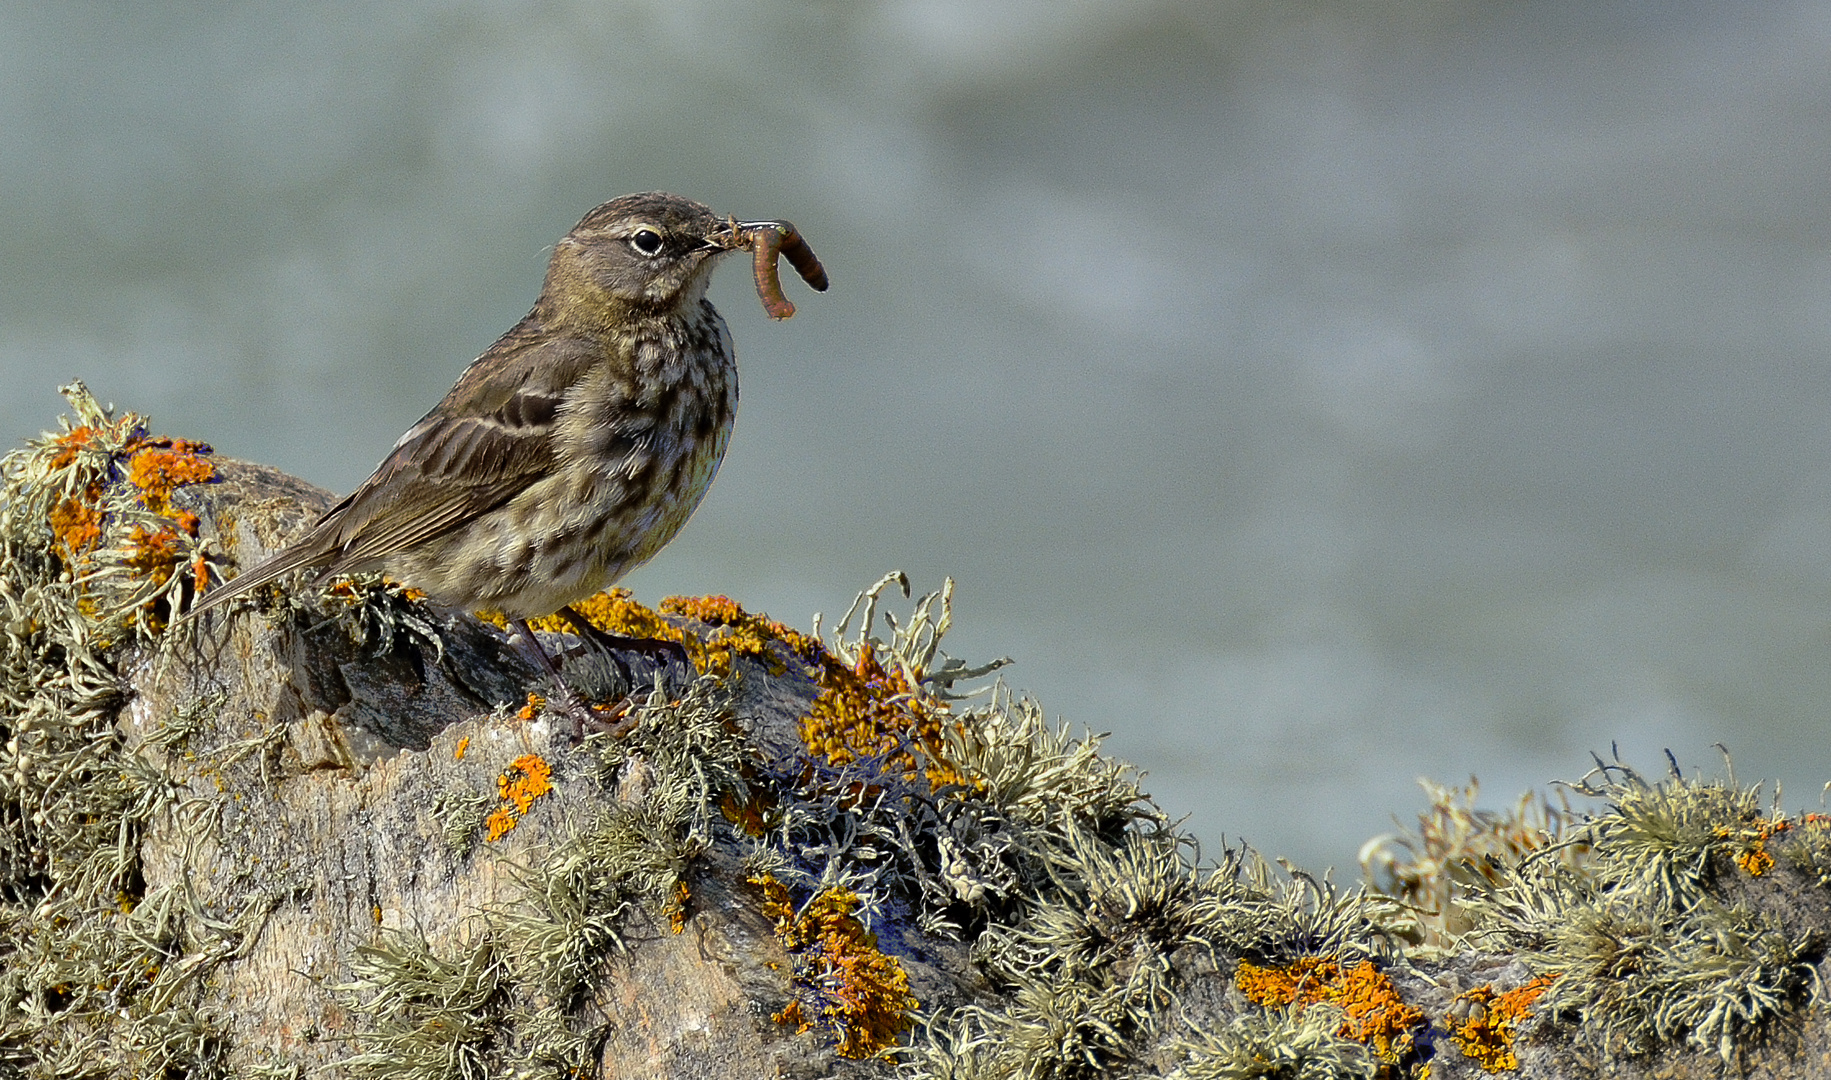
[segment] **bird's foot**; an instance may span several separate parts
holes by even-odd
[[[574,745],[582,743],[588,734],[602,734],[612,738],[621,738],[636,726],[638,720],[635,700],[628,697],[612,706],[596,707],[587,704],[562,682],[558,684],[558,693],[549,705],[566,717],[570,725],[568,735]]]
[[[561,608],[559,614],[569,623],[580,638],[593,644],[610,656],[629,685],[634,687],[635,683],[618,652],[634,652],[648,656],[660,662],[666,670],[677,663],[689,672],[694,670],[690,656],[681,642],[658,638],[638,638],[610,633],[597,627],[571,606]]]
[[[570,721],[569,737],[575,745],[583,741],[587,733],[603,733],[613,737],[621,737],[634,727],[637,721],[633,694],[604,712],[590,706],[570,687],[560,673],[552,657],[548,655],[532,628],[523,620],[517,620],[516,624],[532,648],[536,657],[556,689],[549,705]],[[612,658],[628,686],[633,690],[635,683],[621,660],[611,653]]]

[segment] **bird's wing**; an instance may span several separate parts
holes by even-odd
[[[449,531],[493,509],[552,472],[555,465],[553,429],[568,391],[600,353],[568,339],[516,341],[514,331],[468,370],[444,401],[408,431],[369,479],[328,517],[337,518],[328,574],[336,574],[404,550]]]
[[[445,399],[407,432],[367,482],[323,516],[304,537],[201,599],[192,612],[208,610],[295,570],[316,566],[333,575],[388,555],[453,528],[497,506],[545,475],[553,466],[552,429],[567,393],[592,364],[605,359],[601,346],[573,339],[548,337],[532,313],[467,369]]]

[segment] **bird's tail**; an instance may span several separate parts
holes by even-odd
[[[328,553],[317,529],[313,534],[271,556],[266,560],[205,595],[189,609],[186,618],[194,617],[237,598],[248,594],[259,587],[295,571],[323,562]]]

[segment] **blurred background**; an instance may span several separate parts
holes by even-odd
[[[1658,772],[1661,748],[1713,770],[1726,743],[1741,778],[1784,780],[1789,807],[1818,806],[1831,749],[1831,5],[1413,0],[808,0],[134,4],[0,1],[0,436],[15,441],[51,426],[69,377],[181,434],[345,492],[535,298],[549,246],[594,204],[623,192],[668,188],[737,215],[793,219],[832,271],[825,297],[785,283],[801,314],[771,325],[735,260],[713,284],[741,354],[744,405],[721,477],[680,540],[628,581],[642,599],[715,591],[801,627],[894,567],[925,590],[958,579],[956,655],[1017,658],[1008,680],[1148,772],[1147,788],[1210,843],[1238,837],[1314,868],[1351,868],[1360,841],[1423,807],[1415,777],[1480,778],[1489,804],[1586,770],[1592,749]]]

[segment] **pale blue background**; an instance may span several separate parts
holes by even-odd
[[[809,0],[134,4],[6,0],[0,27],[0,431],[17,438],[49,426],[69,376],[181,433],[345,491],[533,299],[548,246],[597,201],[632,190],[670,188],[736,214],[794,219],[833,272],[828,296],[788,285],[802,315],[768,324],[739,265],[714,284],[742,355],[744,407],[723,474],[682,539],[630,581],[642,597],[719,591],[801,626],[894,566],[928,586],[959,579],[958,653],[1018,657],[1010,679],[1150,771],[1150,787],[1207,838],[1239,835],[1315,866],[1349,864],[1360,841],[1420,805],[1413,778],[1481,776],[1494,801],[1583,768],[1613,741],[1651,770],[1662,746],[1706,765],[1725,741],[1744,776],[1784,778],[1792,805],[1816,804],[1831,750],[1831,6],[1804,4],[1108,0]]]

